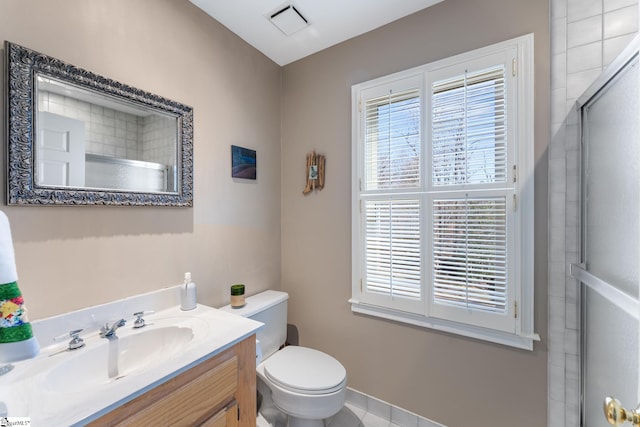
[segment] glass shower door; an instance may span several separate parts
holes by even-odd
[[[616,425],[614,420],[607,420],[603,412],[603,404],[607,396],[615,396],[627,409],[634,409],[640,401],[639,388],[639,324],[640,310],[638,302],[640,277],[640,86],[640,77],[637,47],[626,49],[626,57],[617,60],[615,73],[609,70],[609,78],[604,79],[602,86],[591,90],[592,95],[581,105],[582,157],[582,170],[581,265],[572,265],[572,275],[581,281],[582,340],[581,345],[582,427],[594,427]],[[608,416],[623,417],[619,412]]]

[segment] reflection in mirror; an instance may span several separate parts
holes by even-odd
[[[37,126],[35,159],[36,183],[42,186],[57,186],[153,192],[176,192],[177,186],[175,171],[177,164],[177,149],[176,118],[134,105],[125,105],[102,95],[88,92],[77,87],[49,77],[37,75]]]
[[[8,166],[8,204],[94,204],[192,206],[192,112],[191,108],[113,81],[11,43],[5,42],[7,58],[9,87],[7,92],[9,121]]]

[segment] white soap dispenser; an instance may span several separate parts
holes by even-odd
[[[181,288],[181,309],[186,311],[195,309],[197,304],[196,285],[191,279],[191,273],[186,271],[184,280],[184,284]]]

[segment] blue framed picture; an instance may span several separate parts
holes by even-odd
[[[232,177],[237,178],[250,179],[255,180],[256,178],[257,165],[256,158],[256,152],[257,151],[233,145],[231,146],[232,168]]]

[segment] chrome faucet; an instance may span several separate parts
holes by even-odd
[[[135,317],[136,315],[136,319],[134,322],[133,328],[137,329],[140,328],[144,327],[146,324],[145,320],[143,316],[151,314],[155,313],[154,312],[153,310],[148,310],[150,311],[140,311],[133,314]]]
[[[79,335],[83,330],[84,329],[77,329],[79,330],[74,330],[69,332],[69,336],[71,339],[68,344],[68,350],[75,350],[81,348],[85,346],[85,344],[83,340]]]
[[[103,326],[100,330],[100,337],[104,338],[108,338],[115,337],[116,330],[126,324],[126,320],[124,319],[120,319],[120,320],[116,322],[110,327],[109,327],[108,323]]]

